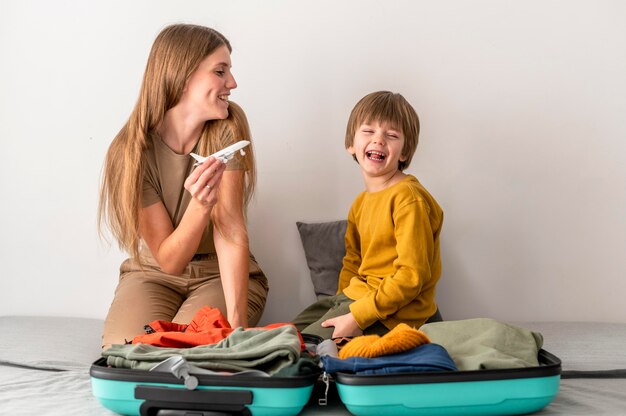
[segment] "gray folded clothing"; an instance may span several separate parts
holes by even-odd
[[[543,343],[543,337],[540,333],[487,318],[472,319],[431,323],[423,325],[420,329],[427,334],[431,341],[444,347],[453,359],[459,370],[500,369],[538,366],[538,352]]]
[[[286,367],[295,363],[300,358],[301,344],[300,338],[295,327],[288,325],[270,329],[250,328],[251,329],[237,328],[226,338],[215,344],[205,345],[188,348],[170,348],[158,347],[146,344],[115,344],[101,354],[107,358],[107,365],[115,367],[148,370],[158,363],[174,355],[180,355],[195,366],[217,371],[240,371],[255,369],[263,371],[271,375]]]

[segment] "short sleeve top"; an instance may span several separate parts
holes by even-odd
[[[165,207],[175,229],[179,225],[192,197],[190,193],[184,188],[184,182],[194,168],[194,159],[188,154],[178,154],[168,147],[158,135],[152,133],[148,139],[148,146],[144,153],[145,168],[142,189],[142,207],[146,207],[161,201]],[[208,222],[197,250],[197,254],[215,253],[215,249],[212,236],[212,223]],[[226,170],[243,170],[243,162],[238,154],[227,163]]]

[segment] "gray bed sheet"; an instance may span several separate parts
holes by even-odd
[[[558,415],[604,415],[621,416],[626,415],[626,379],[562,379],[559,392],[553,402],[541,411],[534,414],[539,416]]]
[[[78,415],[111,416],[116,415],[103,407],[91,393],[90,377],[87,369],[62,371],[42,370],[5,365],[0,365],[0,415]]]
[[[0,318],[0,415],[22,416],[41,415],[81,415],[110,416],[115,414],[101,406],[92,394],[89,372],[90,364],[100,355],[100,336],[103,320],[80,318],[5,316]]]
[[[6,316],[0,318],[0,415],[81,415],[110,416],[114,414],[102,407],[92,394],[88,367],[100,355],[101,320],[83,318]],[[563,360],[563,371],[592,372],[597,375],[607,371],[626,368],[626,323],[529,322],[516,324],[540,332],[544,335],[544,348]],[[560,390],[554,401],[535,415],[626,415],[626,378],[569,378],[561,380]],[[339,400],[335,391],[331,390],[328,406],[318,406],[317,401],[323,391],[315,390],[311,400],[301,414],[306,416],[319,415],[348,415],[349,413]]]

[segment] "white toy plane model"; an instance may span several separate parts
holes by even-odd
[[[194,153],[189,153],[193,158],[197,160],[197,162],[194,166],[201,164],[209,157],[213,157],[218,159],[225,163],[232,159],[237,151],[240,151],[241,155],[245,155],[243,148],[249,145],[251,141],[242,140],[219,151],[207,157],[200,156]]]

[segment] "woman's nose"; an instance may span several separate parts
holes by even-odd
[[[226,85],[226,87],[230,89],[234,89],[237,88],[237,83],[234,77],[231,73]]]

